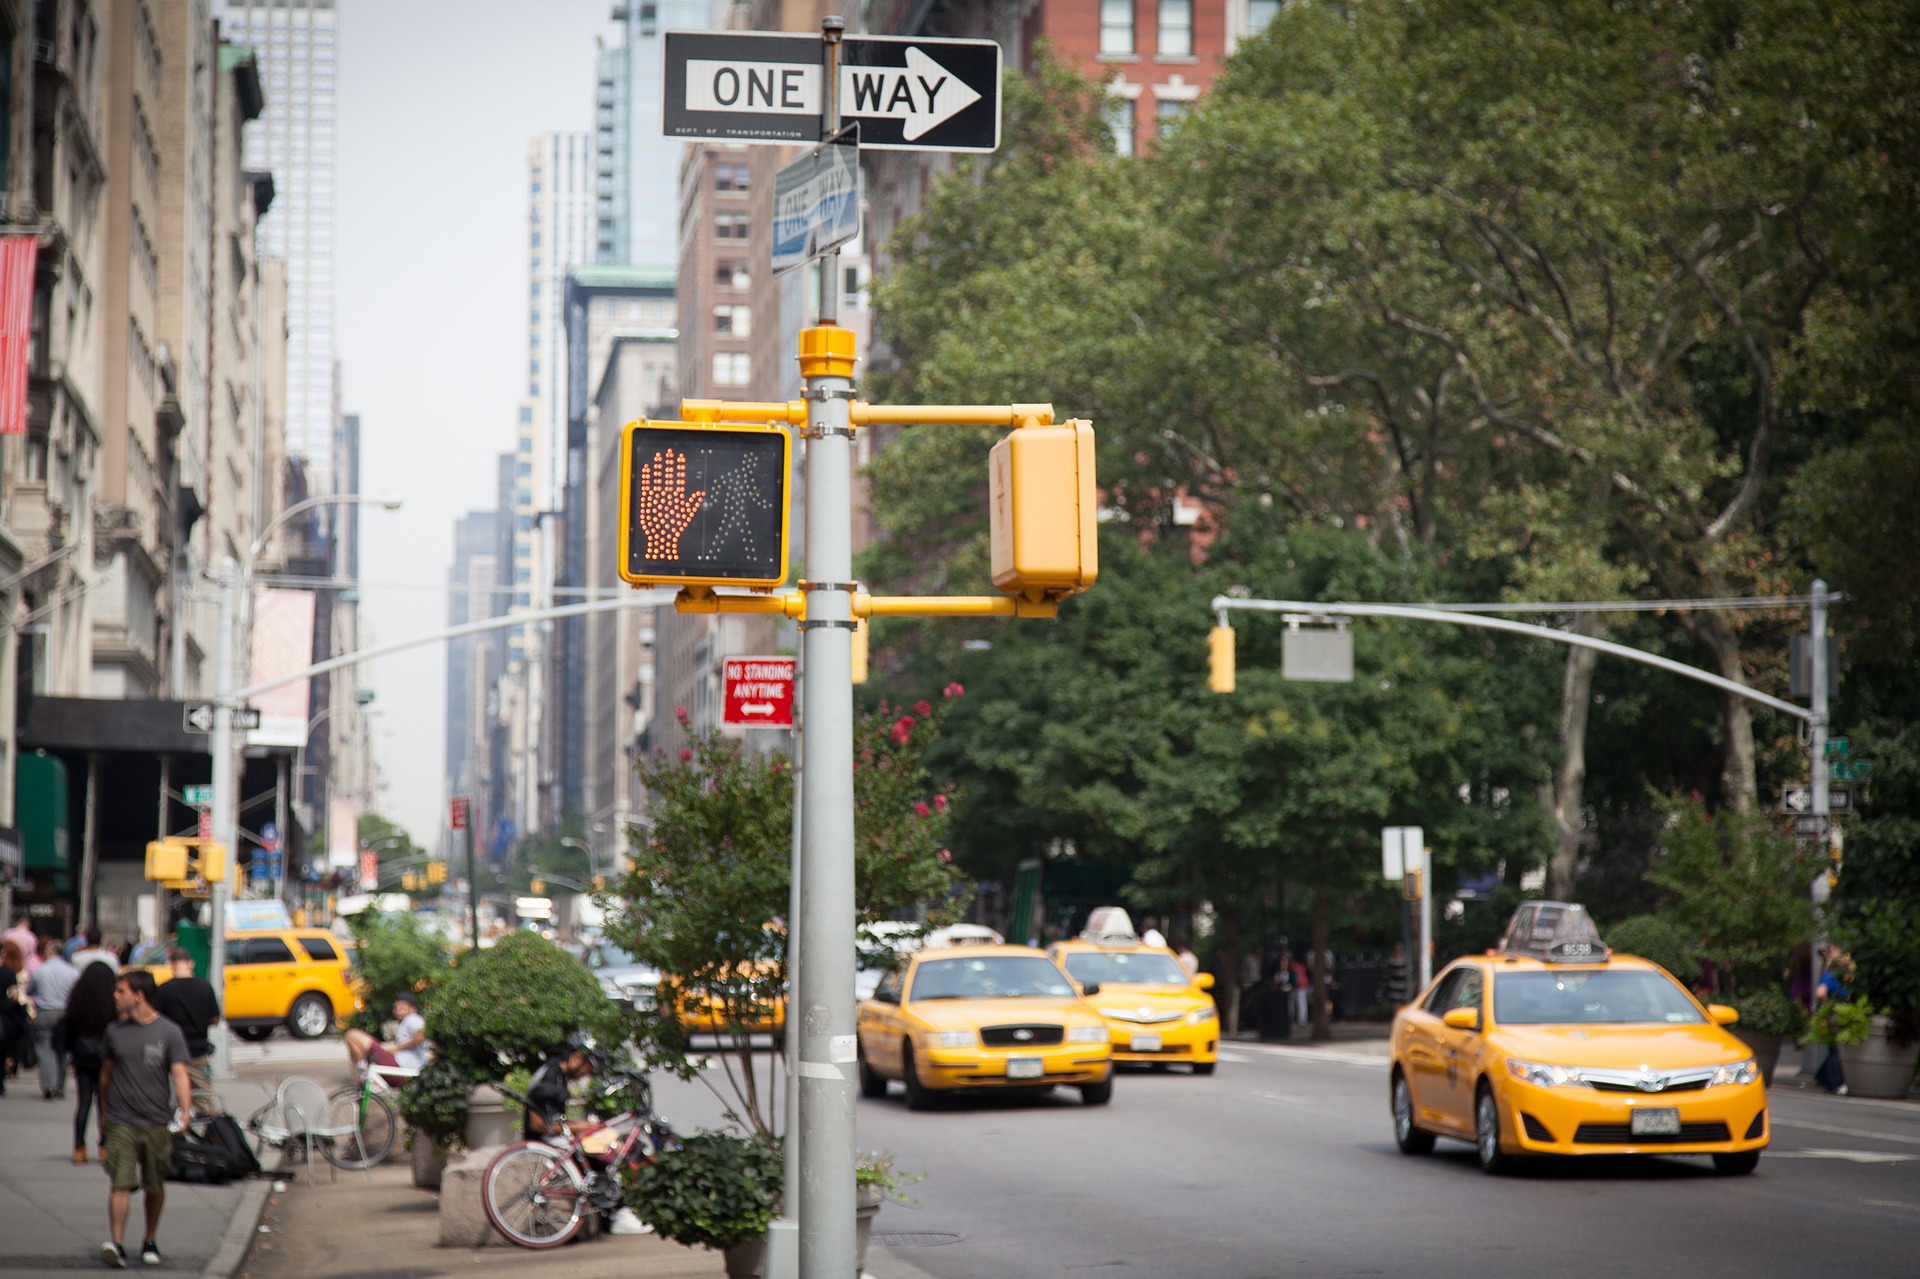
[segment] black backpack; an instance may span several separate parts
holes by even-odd
[[[221,1184],[251,1176],[260,1171],[260,1166],[237,1123],[223,1114],[193,1121],[186,1130],[173,1136],[168,1179],[203,1184]]]

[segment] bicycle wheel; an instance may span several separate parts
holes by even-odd
[[[390,1099],[358,1085],[347,1085],[329,1094],[327,1126],[331,1129],[355,1129],[350,1135],[334,1137],[321,1145],[323,1156],[337,1167],[353,1170],[371,1168],[386,1159],[394,1147],[398,1129],[398,1118]]]
[[[563,1153],[542,1142],[522,1142],[506,1148],[491,1162],[483,1178],[483,1204],[489,1221],[512,1242],[529,1249],[548,1249],[565,1243],[581,1229],[587,1209],[586,1187],[577,1169]]]

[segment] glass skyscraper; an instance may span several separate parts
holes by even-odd
[[[662,136],[663,35],[666,31],[716,28],[714,0],[621,0],[612,13],[621,26],[621,40],[599,53],[595,108],[595,262],[674,269],[678,261],[678,180],[683,141]]]

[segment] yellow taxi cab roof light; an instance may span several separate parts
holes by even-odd
[[[1499,948],[1504,955],[1529,957],[1548,963],[1605,963],[1611,955],[1584,906],[1576,903],[1538,901],[1523,903],[1512,915]]]
[[[1006,944],[1002,934],[986,926],[962,923],[935,930],[928,934],[923,944],[923,949],[936,949],[966,946],[993,946]]]
[[[1086,925],[1079,935],[1079,940],[1107,944],[1139,944],[1140,938],[1127,911],[1119,906],[1102,906],[1091,911]]]

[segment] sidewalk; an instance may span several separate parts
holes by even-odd
[[[0,1101],[0,1238],[0,1274],[31,1274],[104,1268],[99,1259],[99,1245],[108,1238],[108,1179],[100,1163],[71,1164],[73,1095],[51,1101],[42,1099],[34,1072],[23,1072]],[[227,1279],[239,1261],[270,1186],[265,1181],[218,1187],[169,1182],[157,1240],[168,1263],[160,1268],[134,1267],[151,1275],[203,1275],[218,1260],[218,1279]],[[257,1089],[237,1081],[229,1106],[245,1114],[256,1102]],[[141,1196],[136,1193],[126,1233],[135,1250],[142,1232]],[[89,1124],[90,1155],[97,1151],[98,1130]]]

